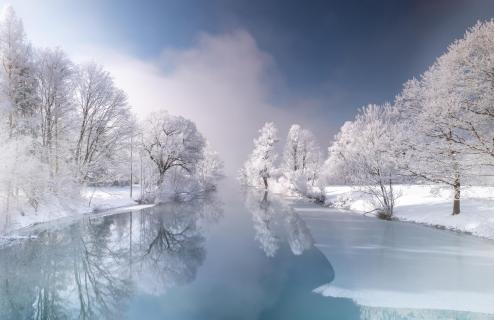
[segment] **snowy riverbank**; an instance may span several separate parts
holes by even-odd
[[[6,235],[2,237],[9,237],[17,230],[40,223],[46,222],[63,218],[120,208],[131,207],[137,205],[137,201],[140,197],[140,186],[134,184],[132,199],[130,196],[130,186],[120,187],[88,187],[83,190],[79,199],[73,199],[62,204],[59,202],[54,202],[49,205],[43,205],[36,213],[32,213],[21,215],[20,214],[13,216],[10,224],[6,231]]]
[[[420,185],[401,185],[395,187],[400,197],[397,199],[393,218],[403,221],[418,223],[452,230],[470,233],[477,236],[494,239],[494,187],[466,187],[462,189],[461,214],[452,216],[452,194],[449,188],[440,186]],[[373,215],[372,211],[375,207],[370,196],[350,186],[329,186],[324,189],[326,205],[338,208],[346,209],[363,214]]]

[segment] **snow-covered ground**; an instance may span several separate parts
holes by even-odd
[[[485,314],[492,313],[492,296],[489,294],[473,292],[451,291],[421,292],[414,293],[379,290],[350,290],[345,288],[341,288],[330,284],[319,287],[314,291],[328,297],[352,299],[356,303],[362,306],[384,308],[400,309],[433,310],[444,310],[463,311],[468,310],[472,312],[485,313]],[[459,299],[460,295],[463,299]]]
[[[121,207],[135,205],[140,197],[140,186],[134,184],[132,192],[132,199],[130,196],[130,186],[120,187],[88,187],[82,194],[87,206],[91,208],[91,211],[101,211]]]
[[[132,199],[130,196],[130,187],[88,187],[83,190],[79,199],[73,199],[70,201],[64,201],[64,203],[54,202],[49,205],[43,205],[38,212],[24,215],[17,214],[11,217],[11,222],[7,230],[6,235],[0,237],[15,237],[15,231],[35,224],[64,218],[68,217],[120,208],[136,206],[140,195],[140,186],[134,184]]]
[[[454,230],[465,232],[478,236],[494,239],[494,187],[463,187],[461,197],[461,214],[452,216],[452,191],[448,187],[425,185],[398,185],[396,190],[399,197],[396,202],[394,218],[404,221],[419,223]],[[370,214],[375,207],[369,195],[349,186],[329,186],[324,189],[326,205],[346,209],[364,214]]]
[[[294,210],[305,222],[312,235],[316,247],[326,256],[334,271],[335,277],[331,282],[314,291],[328,297],[350,299],[360,306],[362,319],[493,319],[494,309],[494,289],[490,280],[494,274],[493,241],[457,233],[423,227],[415,224],[384,221],[375,218],[360,216],[354,213],[345,213],[345,210],[323,207],[303,201],[294,201]]]

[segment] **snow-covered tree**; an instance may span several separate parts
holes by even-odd
[[[288,133],[283,155],[283,172],[288,176],[289,180],[294,180],[301,176],[303,176],[305,180],[314,183],[318,176],[320,163],[320,149],[312,132],[306,129],[302,129],[300,125],[294,124],[291,127]]]
[[[461,181],[468,181],[470,173],[470,164],[473,159],[469,155],[465,147],[454,142],[455,137],[463,136],[462,129],[458,128],[456,120],[463,116],[465,109],[461,107],[461,102],[452,89],[454,85],[450,83],[449,69],[445,66],[440,58],[428,71],[423,74],[420,80],[412,80],[406,83],[402,92],[397,98],[395,104],[401,114],[400,126],[403,133],[401,145],[404,146],[400,165],[404,174],[422,181],[444,184],[452,187],[454,193],[452,214],[460,214],[460,207]]]
[[[221,177],[222,163],[217,154],[209,147],[205,147],[206,141],[197,130],[194,123],[181,117],[173,117],[163,112],[151,115],[143,130],[131,114],[125,93],[116,87],[111,75],[100,66],[93,62],[75,66],[61,49],[32,49],[26,38],[21,20],[16,15],[12,8],[8,5],[0,18],[0,140],[3,149],[0,153],[0,226],[9,225],[13,214],[29,215],[44,206],[48,208],[61,207],[81,196],[81,187],[85,185],[131,184],[137,179],[142,187],[141,191],[152,190],[156,196],[157,186],[163,187],[160,192],[170,191],[174,194],[192,194],[215,189],[217,180]],[[162,186],[167,173],[167,187]]]
[[[221,178],[223,165],[216,152],[209,147],[206,141],[193,122],[180,116],[174,116],[163,110],[151,114],[143,125],[142,149],[145,156],[145,169],[147,173],[144,178],[147,184],[147,200],[160,201],[170,198],[187,199],[201,193],[216,189],[217,180]]]
[[[182,169],[189,173],[195,172],[197,164],[203,159],[203,151],[206,143],[204,138],[199,132],[193,122],[180,116],[174,116],[165,111],[153,113],[148,116],[143,129],[143,147],[150,159],[155,165],[157,170],[156,185],[159,186],[164,182],[166,172],[173,168],[177,167]]]
[[[49,165],[52,176],[58,174],[61,166],[64,166],[70,157],[68,153],[72,146],[73,122],[75,115],[75,106],[72,100],[72,87],[73,63],[69,60],[64,52],[59,49],[45,49],[38,52],[36,58],[36,63],[35,76],[37,83],[36,89],[38,103],[37,108],[39,128],[39,138],[42,150],[42,160]]]
[[[312,132],[307,129],[302,130],[301,149],[301,168],[308,181],[315,182],[318,177],[320,166],[321,157],[320,148]]]
[[[460,202],[461,186],[472,182],[485,183],[494,166],[494,92],[494,21],[478,23],[466,32],[464,37],[450,45],[447,52],[438,58],[432,67],[418,79],[407,82],[402,92],[397,98],[396,104],[402,114],[404,132],[410,132],[404,143],[409,146],[405,154],[405,168],[407,172],[423,180],[449,185],[453,190],[453,214],[460,214]]]
[[[9,137],[21,134],[28,134],[33,135],[35,110],[36,99],[35,94],[35,85],[33,59],[31,46],[26,39],[22,21],[16,14],[11,6],[6,6],[3,11],[0,22],[0,57],[1,61],[0,76],[0,80],[1,110],[3,114],[3,119],[8,123]]]
[[[492,168],[494,164],[494,41],[494,20],[484,22],[479,22],[473,27],[467,31],[464,37],[450,45],[447,52],[437,60],[436,65],[437,72],[440,73],[442,87],[444,92],[455,98],[455,103],[448,106],[450,120],[455,128],[452,132],[451,141],[467,148],[469,153],[475,155],[476,161],[479,165],[486,165]]]
[[[0,116],[2,120],[0,127],[0,137],[2,145],[2,151],[0,157],[2,176],[1,196],[3,200],[2,209],[5,213],[5,224],[9,223],[11,213],[24,204],[37,210],[41,195],[44,191],[46,184],[43,178],[46,172],[44,166],[38,163],[37,158],[39,151],[37,140],[36,105],[37,101],[35,92],[36,84],[34,75],[33,58],[31,47],[25,36],[22,22],[16,15],[11,6],[7,6],[4,10],[0,22]]]
[[[203,159],[198,162],[196,170],[196,174],[203,189],[207,191],[210,190],[214,190],[216,187],[217,181],[223,177],[223,173],[224,163],[220,158],[218,153],[213,149],[209,143],[206,143],[204,150],[204,155]]]
[[[302,136],[302,129],[300,125],[295,124],[290,127],[287,137],[287,140],[285,146],[283,154],[284,169],[291,172],[297,172],[301,167],[301,155],[300,157],[301,149],[300,151]]]
[[[350,166],[347,166],[344,160],[344,156],[347,146],[353,143],[354,136],[357,136],[356,127],[352,121],[346,121],[342,126],[332,142],[328,150],[328,157],[325,161],[321,169],[322,173],[323,183],[329,185],[334,185],[341,184],[343,185],[352,183]]]
[[[337,181],[343,179],[356,186],[373,197],[382,217],[387,218],[392,216],[395,201],[397,197],[394,186],[398,178],[397,165],[396,161],[398,154],[397,142],[399,136],[395,124],[397,113],[392,106],[386,104],[382,106],[376,105],[370,105],[360,110],[354,121],[345,123],[329,149],[329,157],[325,164],[326,179],[330,182],[333,178]]]
[[[264,186],[265,189],[268,189],[268,181],[272,175],[275,169],[275,163],[277,156],[275,148],[276,143],[279,141],[278,136],[278,131],[273,122],[267,122],[259,131],[259,137],[254,140],[254,149],[242,170],[241,175],[242,183],[252,186]]]
[[[97,64],[91,63],[83,65],[79,68],[75,82],[75,97],[78,113],[78,120],[79,124],[77,129],[74,156],[77,169],[77,178],[83,182],[99,182],[104,179],[109,167],[113,166],[119,160],[115,158],[120,148],[128,138],[131,133],[129,129],[130,112],[125,93],[121,90],[116,88],[109,73]]]

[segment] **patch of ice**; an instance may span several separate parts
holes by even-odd
[[[328,297],[352,299],[355,303],[363,306],[393,308],[419,309],[436,310],[447,310],[462,311],[494,314],[494,299],[492,295],[473,292],[445,291],[409,292],[403,292],[379,290],[354,290],[327,284],[316,289],[313,291]]]

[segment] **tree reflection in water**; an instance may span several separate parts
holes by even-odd
[[[261,248],[269,258],[275,256],[280,246],[280,242],[287,241],[291,250],[294,255],[299,255],[312,247],[313,241],[311,234],[305,223],[288,204],[284,199],[274,194],[250,188],[244,190],[246,208],[251,212],[257,241],[259,241]]]
[[[120,319],[129,300],[136,292],[161,293],[172,286],[184,284],[193,280],[206,255],[201,225],[216,222],[222,215],[222,205],[214,196],[185,203],[174,203],[146,209],[138,212],[88,218],[69,227],[39,231],[36,238],[0,249],[0,319]]]
[[[140,213],[140,223],[137,232],[139,237],[132,262],[136,271],[132,273],[139,278],[137,282],[142,291],[157,294],[164,292],[167,288],[189,282],[194,279],[198,269],[202,264],[206,255],[201,227],[204,222],[216,222],[222,215],[221,205],[216,199],[208,198],[182,203],[174,203],[152,208]]]
[[[72,238],[73,275],[76,286],[76,293],[79,303],[72,307],[80,310],[79,318],[86,319],[93,319],[103,315],[111,315],[116,318],[121,311],[120,304],[126,300],[131,293],[131,281],[126,277],[125,262],[127,255],[126,248],[112,238],[114,221],[109,221],[111,217],[97,221],[88,220],[81,224],[72,227]]]

